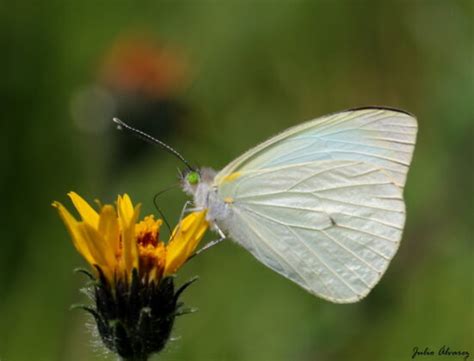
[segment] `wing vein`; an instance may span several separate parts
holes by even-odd
[[[354,142],[350,142],[346,140],[338,139],[326,139],[325,137],[321,136],[320,138],[326,141],[333,142],[343,143],[348,144],[366,147],[377,149],[385,150],[410,154],[413,152],[409,151],[408,151],[395,148],[378,146],[376,145],[371,145]]]
[[[310,250],[312,254],[316,256],[316,257],[325,268],[343,283],[346,287],[350,289],[354,294],[359,295],[359,293],[343,278],[321,259],[307,244],[291,227],[293,225],[288,225],[280,222],[276,220],[271,217],[266,216],[252,209],[246,208],[247,211],[265,219],[269,221],[285,227],[301,241],[306,248]],[[338,295],[338,294],[334,289],[330,289],[323,279],[316,273],[314,273],[322,282],[325,287],[329,292],[331,298],[331,294]],[[310,289],[313,289],[308,283],[306,279],[302,275],[298,273],[303,279]],[[306,263],[300,256],[295,253],[292,253],[304,263]],[[265,241],[263,237],[259,238],[264,241],[267,246],[270,246],[268,242]],[[317,229],[308,228],[312,230],[317,231]],[[296,271],[296,268],[292,266],[292,269]],[[272,247],[273,251],[276,252],[276,250]],[[284,262],[289,265],[291,265],[286,261]]]
[[[327,188],[321,189],[317,189],[310,192],[312,193],[323,192],[327,191],[345,189],[349,188],[353,188],[367,186],[386,185],[393,185],[393,183],[391,182],[385,182],[381,183],[366,183],[354,184],[342,185],[334,187]]]
[[[364,138],[369,139],[379,141],[379,140],[394,143],[405,145],[410,145],[412,146],[416,144],[413,142],[405,141],[397,139],[392,138],[378,137],[367,137],[367,136]]]
[[[385,114],[384,113],[385,112],[378,112],[374,113],[369,116],[364,117],[365,120],[371,120],[361,125],[360,125],[356,128],[349,128],[341,129],[337,131],[328,133],[321,132],[320,131],[321,135],[327,136],[326,135],[340,134],[338,133],[343,132],[346,130],[352,129],[356,129],[360,130],[361,129],[365,129],[365,127],[376,122],[389,118],[393,115],[389,114]],[[322,129],[320,130],[325,131],[323,130],[334,128],[334,125],[333,127]],[[347,123],[347,120],[345,120],[345,121],[341,123]],[[377,116],[383,114],[382,116],[381,116],[377,118]]]
[[[385,240],[389,242],[395,243],[399,243],[399,241],[394,240],[380,235],[369,232],[363,230],[350,227],[340,224],[336,225],[340,228],[346,229],[355,232],[364,234],[369,235],[376,238]]]
[[[285,226],[293,235],[297,237],[300,241],[319,261],[326,269],[340,280],[345,286],[351,290],[354,294],[359,295],[359,294],[344,278],[325,262],[324,262],[312,248],[308,246],[305,240],[296,232],[289,226]],[[338,262],[342,264],[347,268],[347,266],[338,259]],[[321,277],[319,277],[322,281],[325,286],[326,284]],[[356,276],[360,278],[357,274]]]
[[[325,197],[318,196],[317,194],[312,194],[315,196],[321,199],[323,199],[332,202],[340,203],[357,207],[362,207],[366,208],[379,210],[396,213],[405,213],[402,211],[400,211],[387,208],[379,207],[363,204],[349,202]]]
[[[334,242],[341,248],[352,255],[363,263],[364,263],[375,271],[381,273],[371,266],[371,265],[361,258],[351,250],[346,247],[339,242],[328,234],[323,230],[318,229],[307,226],[303,226],[294,224],[284,223],[272,217],[263,214],[255,210],[246,207],[246,210],[272,222],[281,226],[292,228],[297,228],[314,231],[323,233],[325,235]],[[339,228],[348,228],[346,227],[342,227],[336,226]]]
[[[333,237],[323,230],[321,232],[334,242],[341,248],[343,249],[368,267],[378,274],[380,274],[383,272],[378,270],[377,269],[365,260],[348,248],[339,242]]]
[[[306,156],[315,156],[319,154],[337,153],[356,154],[375,158],[398,164],[408,168],[409,164],[410,163],[403,162],[403,161],[372,153],[358,152],[360,151],[350,150],[342,150],[332,149],[328,151],[321,151],[313,152],[309,154],[305,155]],[[294,161],[299,159],[301,157],[295,157],[297,158],[292,158],[285,160],[288,162]],[[386,167],[385,167],[384,168],[388,170],[390,169]],[[405,172],[400,172],[403,173]]]
[[[352,120],[361,116],[361,114],[357,114],[356,112],[348,116],[348,114],[347,113],[345,117],[343,116],[337,119],[333,123],[329,122],[318,124],[318,131],[323,132],[323,131],[332,129],[337,126],[341,124],[348,123]],[[372,119],[372,121],[365,124],[367,125],[380,120],[387,118],[388,116],[383,117],[374,119],[373,118],[378,116],[379,115],[383,114],[383,111],[378,111],[374,112],[366,112],[365,115],[366,113],[365,119],[370,120],[368,119]],[[334,134],[338,132],[334,132],[332,133],[326,133],[329,134]],[[316,127],[311,127],[314,128]]]
[[[261,235],[248,220],[246,223],[250,230],[276,255],[277,255],[279,259],[289,266],[300,278],[306,285],[308,289],[312,289],[305,277],[303,276],[297,268],[286,260],[285,259],[281,253],[276,249],[263,237]],[[234,208],[239,214],[242,220],[246,218],[242,216],[242,213],[235,208]],[[303,261],[299,256],[298,258],[302,261]]]
[[[364,217],[359,215],[349,214],[342,212],[335,212],[331,215],[335,216],[338,214],[343,215],[349,217],[353,217],[375,222],[385,226],[387,226],[395,229],[400,231],[404,230],[402,228],[390,223],[387,223],[374,218]]]
[[[371,265],[361,258],[351,250],[346,247],[332,237],[324,231],[314,228],[291,224],[285,223],[263,214],[250,208],[246,208],[247,211],[265,219],[278,225],[286,227],[291,233],[295,235],[306,248],[311,251],[312,254],[316,256],[321,263],[323,265],[335,276],[340,280],[354,293],[359,296],[361,294],[355,290],[340,274],[335,271],[328,265],[317,255],[313,249],[309,247],[305,241],[295,232],[293,228],[297,228],[309,230],[323,233],[323,234],[341,248],[380,275],[380,272]],[[353,273],[357,278],[361,279],[363,283],[370,288],[370,287],[362,277],[353,270],[351,269],[343,262],[337,257],[339,263],[343,265],[347,269]]]
[[[248,202],[243,202],[244,205],[250,204],[260,206],[268,206],[276,208],[280,208],[298,210],[310,211],[318,213],[322,213],[327,214],[324,210],[320,210],[315,208],[301,207],[291,206],[281,204],[269,203]]]
[[[319,172],[311,174],[311,175],[295,182],[293,185],[286,189],[286,191],[289,191],[294,188],[298,185],[314,177],[336,169],[348,167],[348,166],[358,164],[358,162],[350,162],[352,163],[348,163],[336,166],[331,168],[327,168]]]

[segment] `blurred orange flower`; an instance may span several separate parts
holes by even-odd
[[[135,93],[152,98],[166,98],[179,93],[186,84],[188,77],[188,67],[183,56],[178,50],[159,45],[153,40],[145,35],[127,36],[119,38],[106,54],[101,71],[101,77],[105,85],[118,92]]]

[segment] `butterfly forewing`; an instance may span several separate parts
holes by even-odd
[[[386,171],[400,187],[404,186],[408,169],[410,164],[416,139],[417,125],[415,118],[405,113],[387,109],[375,109],[371,108],[338,113],[313,120],[292,128],[274,137],[245,153],[222,170],[216,178],[217,185],[230,173],[252,170],[270,168],[275,166],[326,160],[356,160],[371,163]]]

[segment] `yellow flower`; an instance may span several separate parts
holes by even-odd
[[[172,233],[170,241],[166,245],[158,238],[162,220],[155,220],[153,215],[145,217],[142,221],[138,221],[140,210],[140,203],[134,207],[129,196],[125,194],[117,198],[116,207],[109,205],[103,205],[98,213],[82,198],[74,192],[69,192],[69,196],[82,220],[76,220],[66,208],[59,202],[54,202],[53,206],[57,208],[59,213],[71,236],[76,249],[92,267],[99,267],[109,282],[113,282],[118,279],[130,280],[133,270],[137,270],[140,277],[148,281],[159,281],[162,277],[175,273],[193,253],[202,238],[208,227],[205,210],[191,213],[178,224]]]

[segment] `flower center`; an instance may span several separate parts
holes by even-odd
[[[162,221],[160,220],[155,220],[153,216],[147,216],[145,219],[137,224],[135,230],[139,256],[139,262],[140,276],[143,277],[153,279],[159,279],[162,275],[165,263],[166,251],[164,243],[159,240],[159,231]]]
[[[157,233],[148,232],[141,235],[140,236],[137,240],[137,244],[140,246],[146,247],[152,245],[150,246],[156,247],[158,243],[157,239],[159,234]]]

